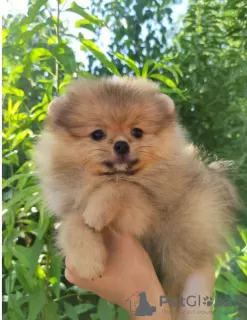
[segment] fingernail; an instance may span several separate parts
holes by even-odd
[[[70,274],[68,269],[66,267],[65,272],[65,278],[69,281],[68,279],[70,278]]]

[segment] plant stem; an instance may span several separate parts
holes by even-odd
[[[60,42],[60,10],[60,4],[59,0],[57,0],[57,17],[56,28],[57,44],[61,43]],[[59,95],[60,77],[60,66],[58,60],[56,60],[56,95]]]
[[[74,293],[76,294],[68,294],[63,296],[53,300],[55,301],[53,302],[57,302],[61,300],[69,297],[78,296],[78,293]]]

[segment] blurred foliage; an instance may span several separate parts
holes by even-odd
[[[242,195],[246,197],[247,191],[247,88],[247,1],[199,1],[192,4],[184,20],[184,26],[175,39],[171,52],[180,53],[175,60],[182,68],[184,75],[180,82],[181,87],[186,88],[186,101],[179,101],[179,112],[183,123],[188,127],[194,142],[201,145],[209,152],[215,154],[220,158],[225,158],[233,160],[237,163],[239,170],[238,183],[241,187]]]
[[[27,15],[9,15],[3,19],[2,41],[3,47],[3,320],[63,319],[122,320],[129,318],[123,310],[90,293],[70,285],[64,278],[62,261],[54,249],[52,241],[55,221],[49,216],[40,196],[31,159],[32,148],[46,114],[48,104],[73,78],[124,74],[146,77],[161,83],[162,90],[175,98],[181,121],[187,128],[193,141],[207,151],[210,157],[223,158],[236,161],[237,170],[234,177],[242,195],[243,201],[247,203],[247,13],[246,0],[191,0],[179,31],[172,19],[173,1],[146,1],[144,6],[142,0],[106,1],[92,0],[90,9],[73,2],[66,10],[66,1],[58,0],[56,8],[52,8],[47,0],[29,1]],[[247,319],[247,219],[245,209],[240,216],[234,239],[228,239],[231,250],[219,258],[216,267],[215,299],[224,299],[240,294],[246,303],[215,308],[215,319]],[[74,15],[74,22],[79,31],[77,35],[70,34],[61,16],[64,9]],[[110,42],[106,53],[98,44],[104,27],[110,31]],[[87,57],[88,63],[77,60],[72,41],[78,41]],[[89,29],[92,36],[86,36]]]
[[[93,13],[100,16],[104,21],[110,32],[109,52],[112,56],[112,59],[122,74],[126,69],[119,59],[114,53],[119,52],[135,61],[139,67],[143,67],[146,61],[154,58],[160,60],[165,54],[167,46],[167,34],[172,31],[174,25],[172,23],[172,13],[171,4],[180,2],[175,0],[160,1],[154,0],[145,1],[145,6],[142,0],[109,1],[92,0],[91,8]],[[90,72],[105,72],[104,65],[97,67],[97,64],[92,56],[89,56],[90,62]],[[95,39],[100,39],[102,30],[98,28],[95,31]],[[130,67],[129,73],[133,73]]]

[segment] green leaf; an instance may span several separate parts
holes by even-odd
[[[245,282],[240,281],[234,276],[235,275],[229,272],[222,272],[221,275],[227,279],[228,279],[231,284],[240,292],[245,293],[243,294],[247,294],[247,283]]]
[[[34,281],[28,276],[28,269],[25,268],[19,264],[15,266],[15,267],[17,278],[21,285],[25,291],[27,293],[31,293],[33,290],[33,288],[35,285]]]
[[[24,97],[24,91],[20,89],[13,87],[8,87],[10,88],[3,87],[2,90],[3,93],[8,93],[6,94],[14,95],[18,97]]]
[[[64,302],[65,309],[66,315],[67,316],[71,319],[74,320],[78,320],[78,317],[76,312],[75,307],[70,304],[66,302]]]
[[[36,239],[34,243],[31,248],[27,249],[29,250],[29,276],[32,277],[36,269],[38,260],[40,255],[42,252],[44,244],[44,240],[43,239],[41,240],[37,238]]]
[[[61,275],[62,263],[62,259],[58,254],[57,252],[53,252],[52,250],[51,270],[52,275],[55,279],[56,277],[56,282],[53,286],[53,290],[57,298],[61,297],[60,296],[60,285]]]
[[[82,295],[86,295],[86,296],[90,295],[94,295],[93,293],[87,290],[83,289],[80,288],[76,286],[72,286],[71,288],[70,286],[70,290],[76,293],[78,293],[76,294],[80,296]]]
[[[155,65],[155,69],[163,69],[167,71],[172,74],[175,79],[177,84],[179,83],[179,80],[178,75],[174,68],[172,67],[170,67],[162,63],[158,63]]]
[[[178,52],[176,55],[172,56],[166,56],[162,58],[162,61],[167,61],[176,60],[174,59],[178,57]]]
[[[14,181],[19,180],[22,178],[29,178],[33,176],[33,173],[29,172],[31,173],[19,174],[14,175],[6,180],[3,181],[2,185],[2,189],[3,189],[12,184]]]
[[[41,240],[47,230],[50,221],[50,217],[46,211],[44,207],[44,203],[42,201],[38,207],[40,215],[39,221],[38,224],[38,232],[37,237]]]
[[[51,300],[49,300],[47,304],[44,307],[42,311],[42,319],[45,320],[57,320],[61,319],[57,313],[57,307],[58,307],[56,303]]]
[[[246,246],[247,244],[247,228],[243,226],[238,226],[238,230],[240,235],[242,239]]]
[[[180,77],[183,77],[183,73],[179,66],[175,64],[173,64],[172,67],[177,73]]]
[[[113,309],[113,305],[104,299],[100,298],[98,305],[98,312],[100,319],[101,320],[114,320],[115,318],[115,310]]]
[[[95,309],[96,306],[92,304],[82,303],[83,304],[79,304],[76,306],[74,308],[77,314],[80,314],[88,312],[90,310]]]
[[[16,42],[22,41],[26,41],[26,42],[30,40],[34,36],[38,34],[39,34],[39,32],[47,26],[47,23],[39,23],[39,24],[35,26],[30,30],[26,31],[27,32],[21,33],[20,32],[19,37],[17,37],[17,41]]]
[[[150,78],[159,80],[160,81],[166,85],[171,88],[175,88],[177,87],[175,83],[169,78],[166,76],[158,74],[152,74],[151,73]]]
[[[20,76],[20,74],[22,74],[24,69],[24,65],[20,65],[12,69],[10,74],[9,77],[9,81],[11,84],[14,80],[15,81],[16,78]]]
[[[94,56],[101,61],[106,68],[114,74],[120,76],[120,75],[116,67],[105,55],[91,40],[87,40],[83,39],[84,40],[81,40],[84,46],[90,51],[91,51]]]
[[[128,312],[123,309],[119,307],[118,306],[117,313],[117,320],[129,320],[129,316]]]
[[[10,317],[9,320],[26,320],[24,315],[21,309],[21,307],[19,301],[17,301],[15,296],[14,294],[10,294],[8,298],[8,304],[9,310],[8,308],[8,313]]]
[[[237,259],[243,261],[243,262],[247,262],[247,255],[245,256],[238,256]],[[245,248],[243,249],[244,253],[246,251]],[[246,252],[246,253],[247,253],[247,252]]]
[[[7,276],[5,280],[5,284],[6,292],[8,295],[13,291],[15,285],[16,279],[16,274],[13,272],[11,272],[10,275]]]
[[[96,313],[91,313],[90,315],[90,319],[95,320],[100,320],[100,318],[98,314]]]
[[[17,192],[11,199],[11,200],[6,203],[4,203],[4,208],[6,209],[11,208],[14,204],[19,203],[25,199],[28,195],[35,193],[39,191],[39,187],[37,186],[31,186]]]
[[[16,150],[14,150],[9,153],[4,155],[4,158],[2,160],[4,164],[13,165],[19,166],[19,162],[18,151]]]
[[[238,290],[229,283],[229,281],[228,281],[220,275],[217,279],[216,281],[215,288],[216,291],[229,295],[230,294],[234,295],[238,294]]]
[[[71,83],[72,79],[72,76],[70,75],[66,75],[70,77],[66,79],[62,82],[60,84],[59,88],[59,92],[65,88],[66,88],[67,85]]]
[[[147,60],[144,65],[142,71],[142,77],[147,78],[148,74],[148,72],[150,65],[151,65],[155,64],[155,60],[151,59],[153,60]]]
[[[104,25],[104,22],[96,17],[88,13],[81,7],[75,2],[72,2],[71,7],[65,11],[68,11],[76,13],[95,25],[102,26]]]
[[[27,129],[23,130],[24,131],[18,133],[13,140],[12,145],[11,143],[11,148],[12,150],[16,148],[20,143],[22,143],[27,136],[27,135],[31,135],[33,134],[31,130],[30,129]]]
[[[47,1],[48,0],[36,0],[33,4],[32,6],[29,6],[28,13],[28,17],[23,19],[21,23],[22,24],[29,24],[34,21],[37,17],[41,7],[46,5]]]
[[[38,206],[36,205],[41,202],[43,199],[42,195],[38,194],[39,195],[36,195],[32,197],[28,197],[24,207],[24,211],[27,212],[34,206]]]
[[[13,254],[18,260],[18,262],[26,268],[30,267],[29,266],[30,253],[28,248],[25,247],[20,245],[16,245],[13,249]]]
[[[20,105],[21,107],[22,101],[22,100],[18,101],[14,104],[14,105],[12,109],[12,114],[16,114],[18,112]]]
[[[10,267],[12,266],[12,259],[13,255],[12,250],[8,250],[4,255],[4,264],[7,270],[11,268]]]
[[[77,20],[75,23],[75,27],[78,28],[84,28],[89,30],[93,32],[97,31],[95,29],[95,28],[91,22],[90,22],[86,19],[79,19],[81,20]]]
[[[236,262],[242,271],[245,275],[246,277],[247,275],[247,264],[246,260],[245,262],[240,259],[236,258]]]
[[[39,290],[29,295],[29,311],[27,320],[36,320],[42,309],[45,305],[47,303],[47,299],[45,291],[42,289]]]
[[[115,56],[122,61],[124,61],[131,69],[132,70],[135,72],[136,76],[140,76],[140,71],[136,64],[135,65],[135,61],[119,53],[115,53]]]
[[[161,88],[161,91],[166,94],[167,94],[167,95],[176,93],[182,100],[186,100],[186,96],[184,95],[184,91],[183,93],[180,89],[176,88],[171,89],[166,87],[167,88]]]
[[[8,30],[6,29],[2,29],[2,43],[3,45],[5,41],[8,34]]]
[[[4,219],[6,217],[5,221],[7,229],[3,231],[3,252],[6,253],[7,251],[11,251],[12,253],[13,246],[17,239],[20,233],[20,231],[18,228],[14,228],[14,224],[15,222],[14,217],[12,214],[12,212],[9,212],[4,215]]]
[[[75,73],[77,68],[75,57],[75,55],[72,49],[65,44],[64,43],[61,43],[54,45],[52,50],[53,54],[62,67],[66,73],[71,74]]]
[[[48,59],[53,56],[52,55],[52,54],[48,49],[42,48],[35,48],[31,50],[29,54],[29,58],[33,64],[39,61]]]

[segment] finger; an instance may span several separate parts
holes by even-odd
[[[77,273],[76,269],[70,262],[68,257],[66,255],[65,259],[65,263],[66,269],[67,269],[69,270],[71,274],[73,274],[77,275]]]
[[[75,283],[74,279],[73,274],[71,274],[70,270],[66,268],[65,271],[65,276],[66,280],[73,284],[75,284]]]
[[[81,278],[77,276],[70,272],[70,270],[66,268],[65,271],[65,278],[71,283],[85,290],[94,291],[95,286],[97,286],[96,281],[94,280],[90,280]]]
[[[66,269],[65,270],[65,278],[70,282],[84,289],[92,291],[95,286],[98,286],[98,283],[102,281],[102,277],[100,277],[93,279],[86,279],[82,278],[78,275],[77,271],[74,266],[70,264],[68,257],[66,257],[65,260]]]
[[[115,231],[115,230],[111,228],[107,228],[103,231],[103,235],[105,246],[109,249],[107,250],[111,250],[112,248],[117,246],[119,241],[121,237],[121,234]]]
[[[117,231],[111,228],[106,228],[103,233],[103,236],[105,245],[109,252],[114,252],[118,251],[122,252],[125,248],[129,248],[129,246],[133,245],[134,238],[129,234],[127,233]]]
[[[185,291],[188,292],[188,291],[193,292],[194,295],[197,294],[212,295],[215,279],[214,270],[212,265],[208,265],[203,268],[195,273],[190,275],[186,281],[185,287]]]

